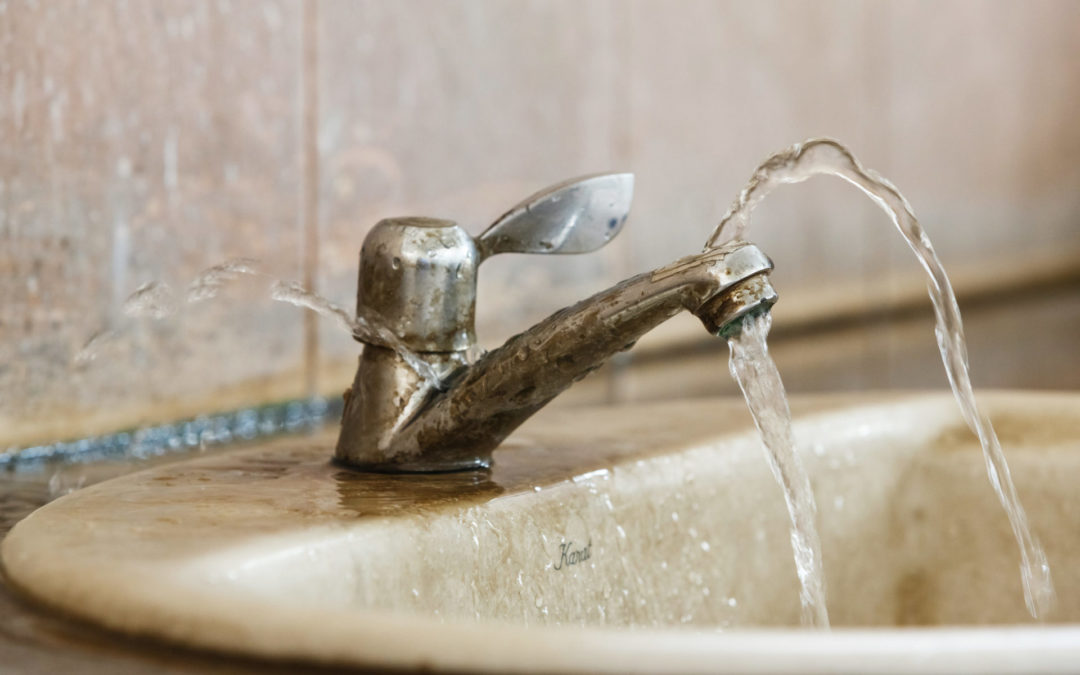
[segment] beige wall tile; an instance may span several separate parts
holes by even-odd
[[[637,2],[632,5],[629,72],[632,162],[641,184],[631,239],[637,259],[649,267],[699,248],[759,162],[770,153],[811,136],[834,136],[866,150],[882,145],[860,104],[867,99],[876,61],[865,57],[863,33],[868,9],[852,3],[776,3],[700,2],[681,4],[678,11],[661,2]],[[808,258],[828,252],[838,221],[842,219],[847,240],[862,234],[848,222],[864,214],[861,202],[820,183],[813,188],[790,188],[763,207],[750,238],[760,239],[785,266],[797,269],[802,279],[821,275],[821,268]],[[858,271],[854,258],[837,259],[840,270]]]
[[[1080,31],[1080,5],[1070,2],[991,3],[966,1],[945,3],[898,3],[890,6],[893,53],[890,73],[893,89],[890,123],[894,137],[894,174],[952,259],[973,260],[1019,248],[1023,251],[1067,244],[1080,251],[1077,222],[1080,200],[1080,129],[1075,112],[1080,102],[1080,79],[1074,66]]]
[[[266,301],[268,280],[238,285],[227,300],[192,305],[171,319],[130,321],[120,312],[124,299],[144,281],[166,281],[181,295],[198,271],[233,255],[258,257],[269,274],[299,275],[297,207],[298,191],[297,95],[298,3],[210,2],[5,3],[0,18],[0,286],[0,419],[7,426],[34,421],[71,421],[70,434],[86,433],[84,416],[119,415],[130,423],[174,402],[197,401],[243,381],[291,372],[298,383],[299,335],[296,311]],[[126,333],[86,369],[73,369],[72,357],[96,330],[126,328]]]

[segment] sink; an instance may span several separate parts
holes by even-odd
[[[1080,393],[986,392],[980,398],[995,422],[1034,530],[1042,538],[1055,578],[1059,600],[1046,623],[1036,623],[1026,613],[1019,577],[1019,557],[1007,520],[988,482],[979,446],[946,393],[874,394],[792,397],[795,430],[817,498],[833,631],[802,630],[786,510],[742,401],[729,398],[541,412],[496,451],[494,470],[416,476],[355,473],[330,463],[336,433],[280,441],[144,471],[80,490],[43,507],[15,526],[3,544],[2,561],[9,579],[22,592],[71,616],[129,633],[221,652],[305,662],[441,670],[544,672],[592,671],[889,672],[929,669],[940,672],[1069,672],[1080,663]]]

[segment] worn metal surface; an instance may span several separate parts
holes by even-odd
[[[357,313],[361,316],[373,310],[408,348],[416,352],[447,352],[467,349],[476,340],[474,328],[476,297],[476,271],[480,256],[473,240],[466,231],[451,221],[429,218],[393,218],[380,221],[366,237],[361,250],[357,297]]]
[[[362,352],[353,384],[344,396],[349,424],[343,429],[336,456],[347,464],[378,463],[400,429],[422,406],[432,387],[392,349],[367,344]],[[452,368],[460,352],[424,353],[417,355],[441,372]]]
[[[777,296],[766,280],[747,281],[771,272],[772,264],[758,249],[743,242],[717,248],[622,282],[550,317],[469,366],[476,343],[475,330],[477,266],[496,253],[584,253],[604,246],[623,228],[634,192],[632,174],[602,174],[567,180],[530,196],[508,211],[475,240],[451,221],[428,218],[383,219],[367,237],[361,251],[357,314],[376,313],[402,342],[445,376],[441,382],[427,381],[383,344],[371,344],[361,357],[352,388],[348,391],[335,457],[344,464],[368,470],[422,472],[488,467],[495,447],[533,413],[651,329],[683,310],[695,311],[713,334],[747,311],[773,305]]]
[[[719,293],[701,305],[694,313],[701,321],[709,333],[724,338],[740,332],[742,324],[737,320],[753,312],[768,311],[779,299],[767,276],[762,274],[755,276],[735,285],[723,293]]]
[[[476,239],[482,259],[498,253],[584,253],[600,249],[618,234],[628,218],[634,183],[633,173],[601,174],[568,180],[550,187],[529,197],[510,209]]]
[[[770,307],[777,297],[767,281],[752,282],[772,270],[772,262],[755,246],[742,241],[681,259],[668,266],[626,280],[575,305],[558,312],[479,359],[475,364],[457,369],[441,387],[427,386],[413,378],[416,389],[405,388],[395,379],[390,387],[386,369],[366,370],[364,357],[344,413],[336,456],[345,463],[365,469],[383,471],[441,471],[490,466],[492,451],[517,427],[556,396],[661,323],[684,310],[698,313],[711,332],[758,306]],[[374,396],[397,412],[376,418],[364,412],[376,403],[365,401]],[[376,432],[380,443],[369,443]]]
[[[367,235],[361,251],[357,301],[357,316],[377,315],[407,349],[445,375],[470,361],[477,344],[475,332],[477,268],[484,259],[497,253],[583,253],[602,247],[620,231],[627,218],[633,191],[632,174],[599,174],[564,181],[532,195],[510,209],[475,240],[453,221],[418,217],[384,219]],[[339,460],[349,465],[394,470],[441,471],[488,466],[490,448],[482,447],[473,455],[437,454],[419,460],[414,456],[401,459],[394,439],[441,383],[426,381],[413,366],[383,347],[393,346],[365,337],[368,346],[360,360],[352,388],[346,393],[345,425],[335,453]]]

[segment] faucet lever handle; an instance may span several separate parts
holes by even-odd
[[[634,178],[632,173],[607,173],[574,178],[549,187],[527,198],[509,210],[475,239],[481,261],[496,253],[586,253],[602,247],[617,235],[627,219],[632,198]]]

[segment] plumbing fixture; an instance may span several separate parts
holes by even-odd
[[[773,263],[755,246],[740,240],[683,258],[669,265],[633,277],[553,315],[470,363],[477,346],[474,328],[477,268],[484,259],[498,253],[584,253],[602,247],[620,231],[628,215],[633,187],[632,174],[599,174],[559,183],[520,202],[475,239],[452,221],[427,218],[393,218],[380,221],[367,235],[360,253],[358,310],[379,315],[408,348],[444,375],[439,382],[428,382],[387,346],[369,340],[361,354],[353,386],[348,391],[335,456],[339,462],[360,469],[389,472],[431,472],[490,467],[492,451],[520,424],[572,384],[603,364],[612,355],[630,347],[645,333],[685,309],[695,314],[712,334],[726,334],[735,320],[752,311],[766,311],[777,299],[767,277]]]

